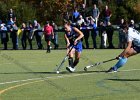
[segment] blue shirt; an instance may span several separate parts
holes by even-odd
[[[77,17],[81,14],[78,12],[73,12],[73,16],[76,18],[79,18]]]

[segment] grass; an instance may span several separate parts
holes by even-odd
[[[66,52],[65,50],[52,50],[51,54],[46,54],[46,50],[21,50],[15,51],[13,50],[1,51],[0,54],[0,100],[139,100],[140,96],[140,86],[139,84],[140,80],[139,75],[140,77],[139,71],[140,73],[139,64],[139,55],[129,58],[127,64],[119,70],[121,72],[109,74],[104,72],[114,65],[118,61],[113,61],[106,63],[94,68],[90,68],[87,73],[82,70],[87,65],[97,62],[110,59],[114,57],[119,54],[123,50],[119,49],[110,49],[112,50],[104,49],[97,49],[93,50],[83,50],[80,62],[77,67],[76,72],[72,73],[68,73],[65,69],[65,67],[69,63],[66,61],[62,69],[60,74],[55,74],[55,71],[56,65],[60,63],[64,57]]]

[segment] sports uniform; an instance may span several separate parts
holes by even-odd
[[[138,53],[140,53],[140,33],[136,30],[132,28],[129,28],[128,33],[128,41],[132,41],[134,50]]]
[[[128,45],[124,51],[118,56],[119,60],[114,66],[110,68],[107,72],[117,72],[118,69],[124,65],[127,61],[128,57],[132,56],[136,54],[140,53],[140,33],[136,30],[130,27],[126,30],[128,31],[124,30],[127,32],[127,39]]]
[[[67,41],[67,43],[70,43],[68,47],[68,50],[70,48],[74,48],[71,50],[75,50],[75,59],[73,62],[73,55],[72,51],[69,55],[68,62],[69,60],[69,66],[65,68],[70,72],[74,72],[75,70],[75,66],[79,63],[80,55],[82,51],[83,47],[82,49],[82,45],[81,38],[83,37],[83,33],[81,31],[75,28],[74,30],[74,28],[74,27],[69,26],[69,30],[66,31],[65,36],[65,37]],[[78,41],[75,40],[78,39]],[[75,29],[77,30],[76,32]]]
[[[47,51],[49,54],[51,50],[50,49],[50,42],[53,36],[53,27],[49,25],[49,22],[47,20],[45,27],[44,25],[44,30],[45,40],[47,43]]]
[[[51,41],[52,38],[52,34],[53,30],[52,26],[49,26],[45,25],[44,27],[45,37],[45,41]]]
[[[68,47],[72,47],[73,44],[74,46],[74,41],[78,36],[78,35],[74,30],[72,26],[71,28],[71,32],[69,33],[65,32],[67,33],[65,33],[70,42],[70,46]],[[77,52],[82,52],[83,48],[82,47],[82,43],[80,39],[77,44],[73,47]]]

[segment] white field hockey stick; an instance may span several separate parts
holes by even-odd
[[[84,68],[84,69],[86,72],[88,68],[89,69],[91,67],[95,67],[107,62],[109,62],[117,59],[118,58],[114,58],[112,59],[107,60],[100,62],[98,62],[94,64],[89,65]]]
[[[67,59],[70,53],[75,45],[72,45],[72,46],[67,54],[62,61],[58,67],[57,65],[56,72],[57,73],[59,73],[60,68],[62,67],[64,63]]]

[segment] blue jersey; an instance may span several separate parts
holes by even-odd
[[[70,42],[70,48],[73,44],[74,46],[74,43],[75,39],[80,35],[78,33],[74,31],[73,27],[71,27],[71,32],[69,33],[65,32],[67,33],[65,33]],[[80,39],[78,42],[74,47],[76,50],[76,51],[81,52],[82,50],[82,43]]]

